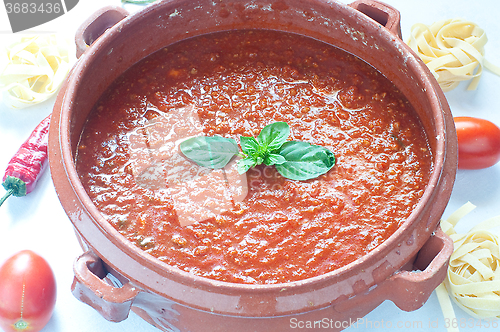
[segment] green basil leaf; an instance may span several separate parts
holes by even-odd
[[[180,149],[184,156],[201,166],[216,169],[225,167],[234,156],[239,153],[238,146],[235,140],[230,138],[226,138],[219,136],[205,137],[204,135],[187,139],[180,144]]]
[[[287,161],[282,155],[273,153],[270,153],[264,157],[264,164],[271,166],[272,165],[277,165],[285,163]]]
[[[264,127],[258,136],[257,140],[262,147],[264,147],[264,154],[267,152],[273,152],[281,147],[285,143],[288,138],[290,134],[290,129],[289,125],[285,122],[275,122]]]
[[[241,148],[243,152],[250,156],[254,156],[255,155],[259,152],[259,148],[260,146],[257,140],[253,137],[249,137],[241,136],[240,138],[240,142]]]
[[[237,163],[237,169],[239,174],[243,174],[248,171],[251,167],[253,167],[257,165],[257,161],[251,157],[246,157],[246,158],[238,160]]]
[[[274,165],[281,175],[287,178],[295,180],[306,180],[315,178],[329,171],[334,166],[336,161],[335,156],[331,151],[321,146],[315,145],[311,145],[310,143],[299,141],[290,141],[283,144],[278,153],[286,159],[286,163]]]

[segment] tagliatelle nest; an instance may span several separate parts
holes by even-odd
[[[460,219],[476,207],[469,202],[453,213],[448,219],[441,221],[441,226],[444,232],[451,237],[454,243],[454,251],[451,257],[446,280],[437,290],[439,300],[445,316],[451,319],[454,315],[451,304],[446,303],[446,291],[461,308],[472,316],[478,318],[500,318],[500,241],[497,235],[489,231],[493,228],[500,226],[500,216],[491,218],[480,223],[465,234],[457,234],[454,228]]]
[[[479,26],[472,22],[461,19],[449,19],[436,22],[429,26],[419,23],[412,26],[411,30],[411,34],[408,44],[419,56],[431,71],[441,87],[445,92],[454,89],[461,81],[472,80],[468,87],[469,90],[474,90],[477,86],[484,67],[497,75],[500,75],[500,68],[494,65],[486,60],[484,47],[487,42],[486,33]]]
[[[64,39],[56,35],[41,35],[30,37],[24,37],[19,41],[7,47],[4,52],[0,54],[0,89],[3,93],[3,102],[12,108],[23,108],[46,100],[56,93],[64,80],[70,68],[70,60],[68,54],[69,43]]]

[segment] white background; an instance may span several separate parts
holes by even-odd
[[[44,332],[97,332],[102,331],[113,332],[158,331],[132,313],[128,319],[120,323],[109,323],[91,308],[75,299],[69,291],[73,276],[72,265],[74,260],[82,251],[77,242],[70,222],[58,201],[48,169],[39,180],[37,188],[29,195],[23,198],[11,197],[0,209],[0,262],[23,248],[34,250],[48,260],[56,275],[58,290],[57,302],[54,313]],[[500,26],[499,22],[500,4],[497,0],[386,0],[401,12],[402,31],[404,40],[408,39],[411,26],[415,23],[431,24],[437,20],[460,17],[475,22],[486,31],[489,41],[486,46],[486,58],[500,66]],[[451,200],[445,212],[444,218],[469,200],[478,207],[459,223],[458,230],[464,232],[480,221],[500,214],[500,163],[488,169],[471,171],[459,171]],[[401,311],[391,302],[387,301],[365,317],[365,322],[352,327],[348,331],[446,331],[442,314],[434,292],[427,303],[420,309],[411,313]],[[466,91],[467,83],[463,83],[456,89],[445,94],[455,116],[467,115],[488,119],[500,126],[500,78],[489,72],[484,72],[477,91]],[[36,125],[50,113],[54,102],[53,98],[42,104],[22,110],[12,110],[0,103],[0,172],[2,176],[8,162]],[[120,0],[81,0],[75,8],[63,16],[29,31],[31,33],[49,33],[56,32],[65,34],[72,40],[78,25],[97,9],[109,4],[121,6]],[[12,34],[4,6],[0,5],[0,46],[4,46],[13,37],[18,38],[22,33]],[[464,320],[465,327],[460,331],[482,331],[488,329],[477,325],[484,322],[472,318],[455,306],[457,317]],[[134,12],[142,7],[127,5],[129,11]],[[0,187],[0,197],[5,192]]]

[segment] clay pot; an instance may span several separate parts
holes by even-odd
[[[270,2],[263,0],[222,2],[205,0],[172,0],[153,4],[142,11],[130,16],[121,8],[105,8],[89,19],[76,35],[80,58],[59,95],[53,113],[50,129],[50,165],[54,183],[61,202],[73,224],[80,243],[86,252],[76,260],[74,267],[75,277],[72,289],[77,298],[95,308],[109,321],[122,321],[133,310],[147,321],[166,331],[289,331],[296,322],[321,320],[333,330],[342,330],[389,298],[402,310],[415,310],[423,304],[434,289],[444,278],[453,246],[451,240],[439,230],[439,220],[448,202],[455,178],[457,159],[457,140],[453,120],[443,93],[426,67],[400,39],[399,12],[392,7],[370,0],[358,1],[349,6],[324,0],[279,0]],[[226,283],[196,276],[173,268],[148,255],[125,239],[104,219],[88,197],[77,175],[73,157],[86,118],[99,97],[116,78],[132,65],[149,54],[174,42],[196,35],[223,30],[244,28],[266,28],[301,33],[337,46],[364,59],[390,79],[407,97],[418,113],[430,140],[435,166],[425,193],[411,215],[390,238],[374,250],[351,264],[329,273],[301,281],[272,285],[250,285]]]

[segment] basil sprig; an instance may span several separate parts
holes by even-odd
[[[224,168],[234,156],[239,155],[243,158],[237,161],[238,173],[243,174],[251,168],[261,164],[274,165],[279,173],[284,177],[295,180],[306,180],[315,178],[327,172],[335,165],[336,159],[334,154],[324,147],[301,141],[287,141],[290,133],[289,125],[285,122],[275,122],[264,127],[257,137],[240,137],[240,144],[243,153],[239,153],[238,146],[234,139],[217,136],[208,137],[204,136],[193,137],[180,143],[180,150],[186,157],[201,166],[212,168]]]

